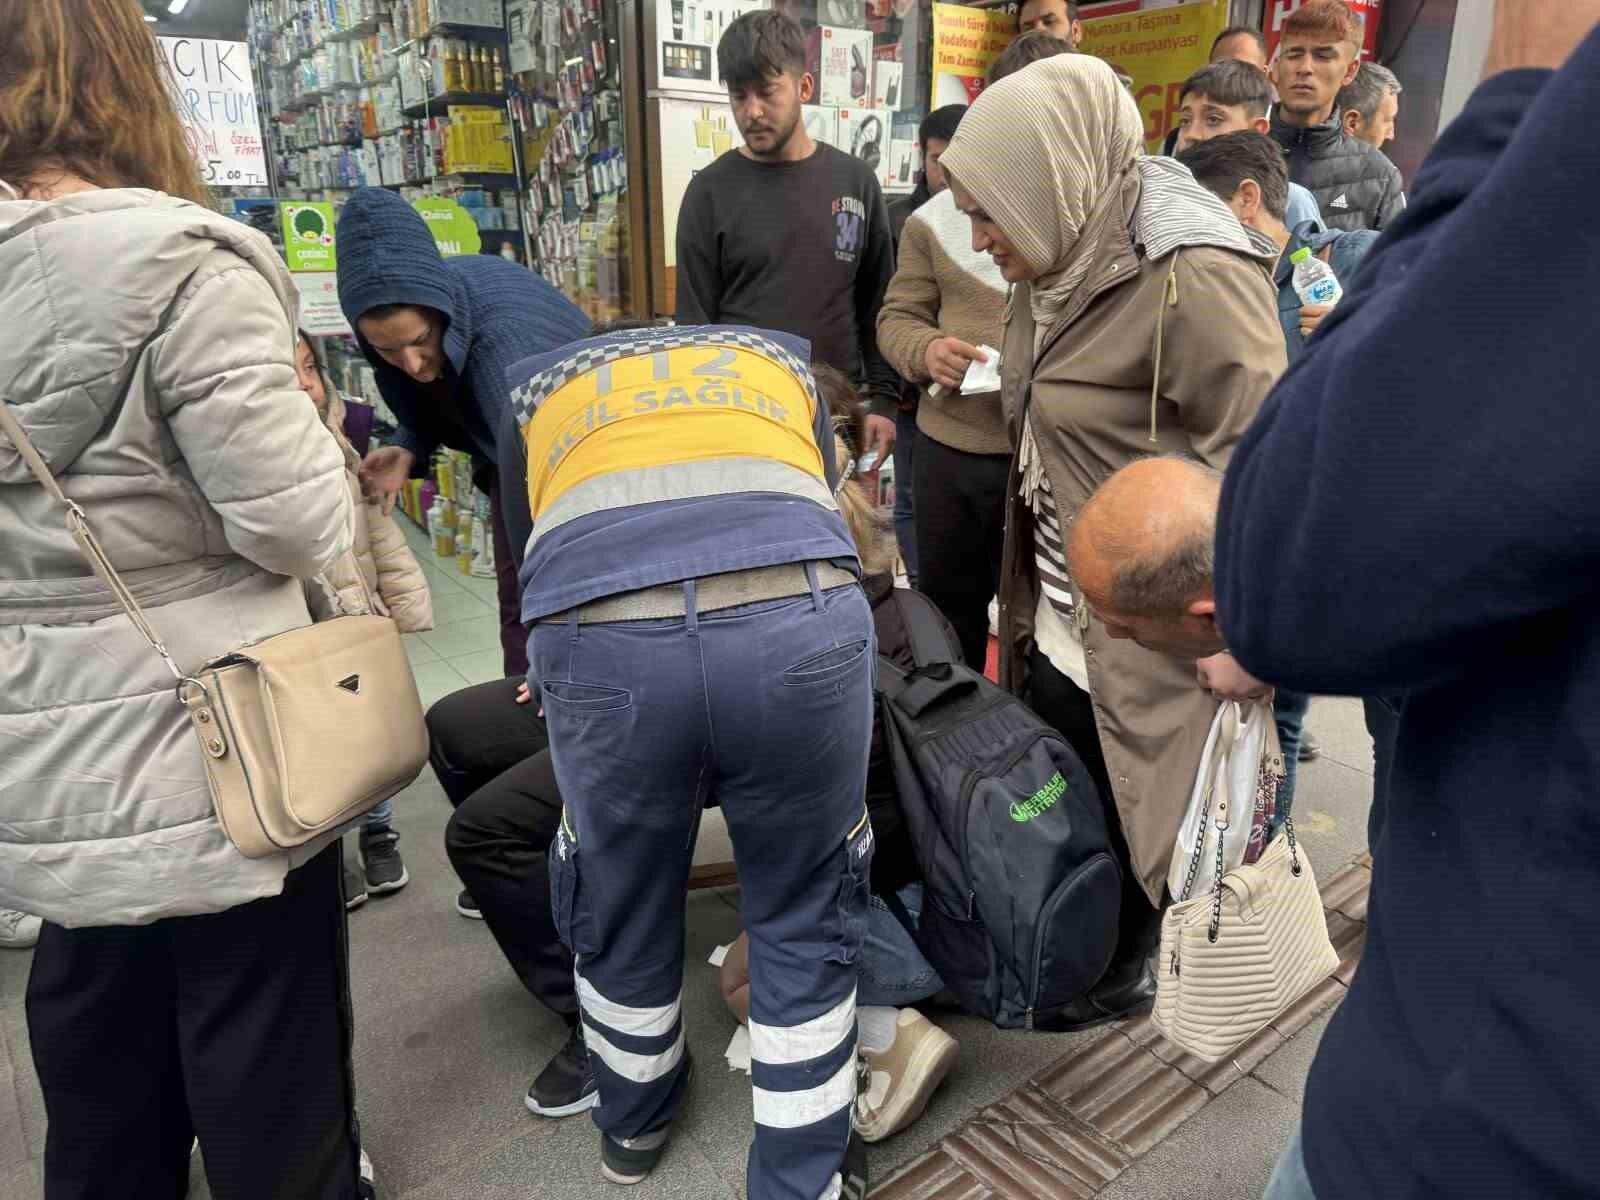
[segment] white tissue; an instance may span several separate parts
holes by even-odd
[[[1001,389],[999,351],[987,345],[979,345],[978,350],[986,357],[981,360],[970,362],[962,384],[961,391],[963,395],[972,395],[996,392]]]
[[[731,945],[718,945],[711,953],[708,960],[711,966],[720,968],[731,948]]]
[[[747,1026],[740,1024],[736,1029],[725,1052],[725,1058],[730,1070],[740,1070],[748,1074],[751,1070],[751,1052],[749,1034]]]

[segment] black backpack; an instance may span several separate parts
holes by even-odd
[[[1098,983],[1115,949],[1120,905],[1120,873],[1110,849],[1102,808],[1094,783],[1071,747],[1018,699],[952,658],[938,613],[921,595],[901,606],[917,668],[909,673],[880,655],[878,682],[880,717],[906,830],[924,881],[923,907],[915,923],[895,896],[882,897],[964,1008],[1005,1028],[1047,1026],[1052,1016]]]

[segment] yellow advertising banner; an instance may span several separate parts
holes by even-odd
[[[972,103],[982,90],[988,69],[1015,37],[1016,16],[1004,8],[982,9],[956,4],[934,2],[932,6],[931,108]]]
[[[1144,132],[1148,149],[1154,153],[1178,120],[1179,95],[1183,82],[1198,69],[1206,65],[1213,40],[1229,24],[1228,0],[1202,0],[1173,7],[1086,18],[1082,22],[1084,34],[1080,49],[1105,60],[1131,81],[1130,86],[1144,120]]]

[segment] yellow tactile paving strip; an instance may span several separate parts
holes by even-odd
[[[872,1189],[872,1200],[1088,1200],[1233,1083],[1248,1074],[1321,1012],[1341,1000],[1364,950],[1371,856],[1364,856],[1330,878],[1321,890],[1331,937],[1342,961],[1338,971],[1292,1006],[1224,1063],[1208,1064],[1174,1048],[1161,1037],[1146,1016],[1109,1026],[1103,1037],[1042,1070],[1002,1101],[985,1109],[934,1148]]]

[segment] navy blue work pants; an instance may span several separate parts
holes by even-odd
[[[856,981],[866,914],[873,837],[864,802],[873,699],[874,633],[868,602],[857,585],[821,591],[813,571],[811,593],[675,619],[535,625],[530,646],[564,809],[550,859],[555,926],[576,957],[578,998],[601,1095],[595,1123],[614,1139],[634,1138],[671,1123],[684,1103],[688,1070],[681,1013],[686,883],[699,814],[713,795],[727,820],[741,882],[743,918],[750,936],[752,1072],[755,1136],[748,1163],[749,1200],[815,1200],[828,1191],[845,1155],[856,1085]],[[685,583],[687,611],[694,614],[694,583]]]

